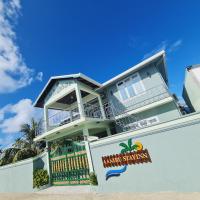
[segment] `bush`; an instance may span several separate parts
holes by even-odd
[[[26,149],[22,149],[18,151],[14,157],[13,162],[21,161],[22,160],[32,157],[36,156],[36,152],[31,149],[25,148]]]
[[[4,150],[2,154],[1,155],[0,162],[0,166],[1,166],[12,163],[13,160],[18,151],[20,151],[20,149],[16,148],[9,148],[5,150]]]
[[[49,183],[49,176],[47,170],[41,169],[36,169],[35,171],[34,169],[33,176],[33,188],[40,188],[40,187]]]
[[[97,177],[95,173],[93,172],[89,174],[91,175],[89,177],[90,181],[90,184],[93,185],[98,185]]]

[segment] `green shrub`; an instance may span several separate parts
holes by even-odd
[[[18,151],[20,151],[20,149],[16,148],[9,148],[5,150],[4,150],[2,154],[1,155],[0,162],[0,166],[6,165],[12,163],[13,160]]]
[[[49,176],[47,170],[41,169],[36,169],[35,171],[34,169],[33,176],[33,188],[40,188],[40,187],[49,183]]]
[[[34,150],[26,148],[19,150],[14,157],[13,162],[21,161],[22,160],[32,157],[36,156],[36,152]]]
[[[98,185],[97,177],[95,173],[93,172],[89,174],[91,175],[89,177],[90,181],[90,184],[93,185]]]

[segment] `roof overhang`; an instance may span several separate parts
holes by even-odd
[[[75,79],[95,89],[101,87],[102,85],[96,81],[81,73],[77,73],[79,74],[72,74],[68,75],[58,76],[51,77],[45,86],[42,91],[37,98],[34,104],[34,107],[43,107],[44,103],[44,99],[51,89],[56,81],[60,80],[71,79]]]
[[[132,73],[137,71],[142,68],[143,68],[152,63],[159,65],[160,71],[162,75],[164,80],[165,80],[166,84],[168,84],[167,71],[166,66],[165,51],[163,50],[148,58],[136,65],[132,67],[120,74],[116,76],[102,84],[101,90],[102,89],[116,82]]]

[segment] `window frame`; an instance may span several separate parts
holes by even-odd
[[[118,90],[121,101],[124,102],[130,101],[130,100],[135,98],[146,93],[146,89],[142,80],[140,76],[139,72],[137,72],[131,75],[116,83],[117,89]],[[127,83],[124,82],[129,79],[132,81],[133,80],[133,76],[136,75],[139,79],[139,81],[138,81],[140,84],[143,90],[143,92],[139,93],[137,93],[137,89],[135,89],[134,84],[133,82],[131,85],[131,86],[133,90],[136,95],[131,97],[129,92],[127,88],[128,87],[124,87],[124,88],[126,95],[128,98],[124,100],[122,95],[120,91],[120,87],[119,84],[122,83],[122,85]]]

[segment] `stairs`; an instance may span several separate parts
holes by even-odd
[[[104,105],[104,107],[105,113],[107,118],[114,120],[117,125],[124,131],[128,131],[133,129],[133,126],[130,125],[133,123],[139,121],[139,118],[135,116],[131,115],[127,113],[127,110],[123,110],[115,106],[111,103],[110,102],[106,102]]]

